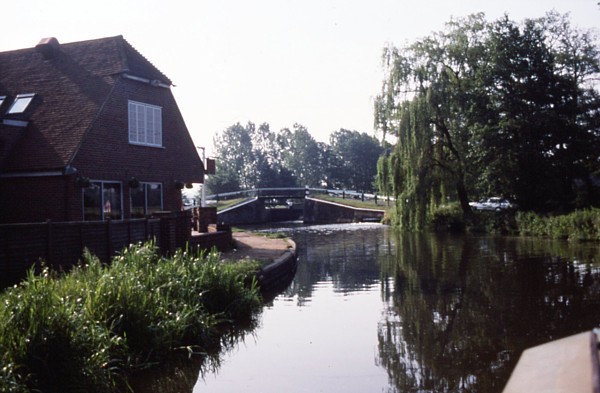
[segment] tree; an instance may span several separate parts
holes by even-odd
[[[230,176],[232,178],[222,182],[225,184],[236,184],[243,189],[249,189],[253,187],[256,182],[256,176],[255,157],[252,145],[252,135],[255,129],[255,125],[249,122],[245,127],[238,123],[229,127],[221,133],[216,135],[214,139],[214,146],[216,153],[217,161],[221,163],[217,169],[225,169],[224,173],[216,175]]]
[[[230,162],[220,159],[216,159],[216,168],[215,175],[211,175],[207,178],[206,185],[208,194],[217,194],[236,191],[240,190],[240,185],[238,181],[238,176],[236,170]]]
[[[458,200],[466,218],[473,218],[468,202],[474,197],[494,195],[509,197],[528,210],[569,209],[575,205],[577,181],[591,183],[590,174],[597,170],[600,135],[598,123],[600,103],[597,92],[590,81],[598,75],[598,52],[590,35],[571,28],[567,18],[551,12],[543,18],[526,20],[522,25],[511,21],[506,16],[492,23],[486,21],[482,13],[449,22],[446,29],[402,48],[389,47],[383,52],[387,75],[375,105],[376,122],[383,132],[395,134],[398,139],[395,150],[381,166],[380,185],[393,189],[397,196],[400,221],[411,227],[421,227],[425,216],[447,200]],[[400,168],[390,171],[392,158]]]
[[[381,145],[377,139],[365,133],[341,129],[331,134],[330,139],[330,146],[333,157],[331,158],[332,170],[331,180],[337,187],[351,189],[366,192],[372,192],[374,189],[374,180],[377,173],[377,162],[383,151]]]
[[[325,178],[326,178],[321,160],[323,156],[320,146],[304,126],[295,123],[292,130],[287,128],[283,129],[278,133],[277,138],[280,150],[282,165],[292,173],[300,186],[320,187]]]
[[[478,104],[479,72],[483,64],[484,47],[482,39],[485,28],[483,13],[448,23],[446,32],[439,32],[404,48],[385,48],[384,59],[388,76],[383,85],[383,90],[376,100],[376,116],[379,124],[384,124],[388,132],[392,126],[398,139],[397,146],[398,163],[402,168],[397,174],[404,178],[393,181],[397,185],[404,183],[404,190],[396,190],[400,196],[399,211],[405,224],[414,229],[421,227],[425,219],[425,215],[437,205],[445,201],[452,189],[452,196],[459,201],[465,215],[471,217],[467,187],[469,169],[468,152],[470,112]]]
[[[282,153],[277,135],[271,131],[267,123],[261,124],[258,128],[250,121],[245,127],[238,123],[229,127],[221,133],[215,136],[214,142],[217,158],[217,174],[211,177],[208,185],[213,193],[232,191],[262,187],[285,187],[296,186],[297,182],[292,172],[283,166],[282,159]]]
[[[489,107],[486,114],[495,120],[479,140],[487,149],[479,151],[480,166],[488,168],[487,173],[480,174],[478,182],[493,192],[502,189],[505,194],[516,199],[522,208],[541,211],[554,210],[568,210],[588,204],[594,199],[576,201],[578,192],[574,185],[578,181],[591,184],[590,174],[597,168],[599,148],[598,115],[599,102],[595,91],[585,85],[598,73],[598,53],[589,34],[572,29],[566,16],[550,13],[543,18],[528,20],[519,26],[506,17],[491,24],[489,43],[491,56],[488,79]]]

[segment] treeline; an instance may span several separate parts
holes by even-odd
[[[214,142],[217,169],[215,176],[210,176],[207,182],[207,191],[213,194],[255,188],[284,187],[320,187],[357,190],[367,192],[373,192],[377,161],[383,150],[378,139],[365,133],[341,129],[331,134],[329,143],[317,142],[303,125],[295,124],[291,129],[285,128],[277,132],[271,131],[269,125],[265,123],[258,126],[250,122],[244,126],[238,123],[215,135]]]
[[[468,202],[490,196],[507,197],[522,210],[540,213],[563,213],[600,204],[600,100],[598,82],[600,74],[599,53],[594,34],[572,27],[568,16],[550,12],[543,17],[518,23],[505,16],[489,23],[481,13],[450,21],[444,30],[402,47],[389,46],[384,51],[385,80],[375,103],[375,121],[379,131],[396,139],[395,146],[378,161],[377,184],[380,191],[397,197],[397,224],[406,229],[421,229],[436,210],[451,202],[457,203],[466,219],[474,217]]]

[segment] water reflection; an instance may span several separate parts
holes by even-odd
[[[530,346],[592,328],[600,322],[599,268],[590,263],[597,255],[597,249],[553,244],[549,249],[547,242],[502,238],[481,238],[398,234],[394,254],[382,259],[382,276],[392,278],[382,282],[387,311],[378,328],[380,362],[387,370],[394,391],[416,391],[448,392],[473,391],[488,392],[501,391],[522,350]]]
[[[337,226],[291,227],[273,229],[285,232],[295,240],[299,251],[297,276],[288,288],[265,307],[259,327],[247,336],[244,343],[226,355],[219,370],[196,383],[193,392],[294,392],[315,391],[338,392],[500,392],[524,348],[593,328],[600,323],[600,263],[597,244],[580,244],[532,239],[397,233],[387,227],[372,225],[341,225]]]

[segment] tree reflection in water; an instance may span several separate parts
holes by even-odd
[[[378,363],[387,370],[394,391],[471,392],[488,392],[501,391],[524,348],[593,328],[600,322],[600,269],[589,262],[597,258],[597,247],[572,247],[565,243],[492,237],[458,237],[423,234],[403,234],[396,237],[395,252],[382,258],[382,295],[388,308],[378,326]]]
[[[598,243],[572,244],[550,240],[422,234],[399,234],[385,227],[318,226],[284,229],[296,242],[299,252],[298,271],[292,283],[269,308],[270,323],[260,327],[261,339],[251,348],[258,348],[245,361],[260,365],[255,391],[317,391],[326,387],[317,382],[326,380],[328,391],[336,392],[335,387],[351,380],[357,364],[371,363],[375,346],[375,371],[360,369],[389,392],[498,392],[502,390],[522,351],[526,348],[593,328],[600,323],[600,258]],[[300,373],[299,364],[321,364],[314,357],[316,347],[303,336],[286,346],[267,337],[285,337],[290,331],[280,332],[286,323],[279,319],[302,314],[315,317],[293,319],[306,324],[293,331],[300,335],[309,331],[321,343],[332,342],[333,358],[338,358],[356,346],[330,335],[350,334],[353,329],[369,330],[366,339],[372,339],[366,352],[343,355],[344,361],[338,369],[324,369],[321,376]],[[219,365],[181,362],[187,365],[164,370],[164,378],[141,378],[143,382],[152,381],[153,388],[133,389],[137,392],[190,392],[199,375]],[[247,391],[243,378],[252,379],[242,368],[248,363],[231,361],[226,366],[229,377],[220,387],[227,391]],[[337,334],[337,321],[321,312],[339,306],[339,297],[344,299],[348,316],[361,323],[343,325]],[[293,375],[285,374],[286,387],[273,385],[281,379],[263,378],[262,370],[274,362],[280,370],[294,370]],[[195,391],[211,391],[216,385],[196,384]],[[369,296],[374,291],[375,303],[355,301]],[[322,290],[324,284],[332,288],[333,296]],[[236,338],[252,333],[250,328]],[[365,307],[382,307],[375,312]]]

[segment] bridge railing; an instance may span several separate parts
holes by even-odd
[[[278,197],[301,198],[305,197],[306,195],[318,193],[327,193],[326,189],[309,188],[301,187],[284,187],[282,188],[263,188],[243,190],[231,192],[215,194],[206,196],[206,200],[225,200],[241,198],[268,197]]]
[[[241,198],[266,198],[270,197],[304,198],[305,196],[325,194],[342,198],[350,198],[368,200],[379,198],[383,198],[391,200],[395,198],[374,194],[348,190],[331,189],[321,188],[297,187],[283,187],[281,188],[262,188],[245,190],[209,195],[205,198],[208,200],[227,200]]]

